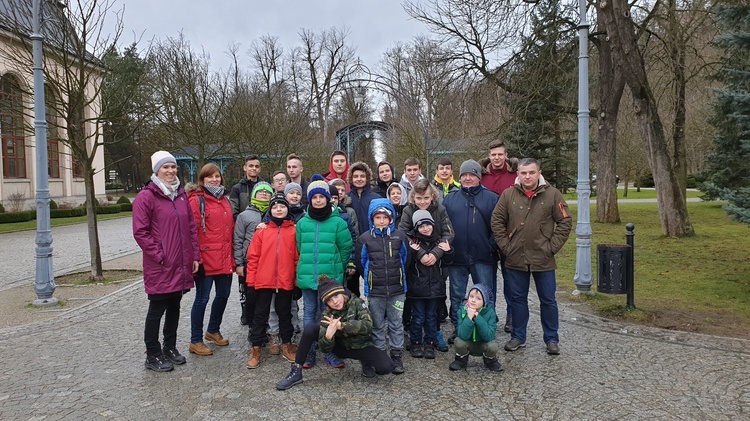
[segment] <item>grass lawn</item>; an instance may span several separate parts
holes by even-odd
[[[24,222],[0,224],[0,233],[27,230],[36,230],[37,222],[36,220],[32,220]],[[78,217],[62,218],[51,218],[51,226],[53,227],[80,223],[84,223],[88,220],[86,215]],[[132,212],[121,212],[114,214],[105,214],[97,215],[97,220],[99,221],[118,218],[128,217],[132,216]]]
[[[619,204],[622,224],[605,224],[592,222],[592,257],[593,289],[596,289],[597,277],[596,245],[608,243],[625,244],[625,223],[635,223],[635,311],[625,310],[626,295],[597,294],[593,297],[562,294],[561,298],[567,300],[586,301],[598,313],[608,317],[617,317],[667,328],[731,336],[750,338],[750,252],[750,228],[746,225],[733,222],[717,202],[688,203],[688,211],[697,235],[691,238],[667,238],[662,235],[656,203],[635,203]],[[574,279],[576,251],[574,229],[563,250],[558,255],[558,288],[571,291],[575,289]],[[577,205],[573,202],[570,207],[575,221]],[[591,207],[591,219],[595,220],[595,206]]]
[[[624,189],[618,187],[618,199],[656,199],[656,190],[652,188],[648,189],[642,188],[639,193],[636,188],[630,187],[628,190],[628,196],[624,198]],[[577,195],[574,189],[570,189],[564,196],[566,201],[571,202],[575,202],[577,199]],[[703,192],[691,190],[687,190],[687,198],[698,198],[702,196]],[[596,199],[595,195],[592,199]]]

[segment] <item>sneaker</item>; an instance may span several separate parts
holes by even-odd
[[[373,366],[369,365],[364,365],[363,363],[362,368],[362,376],[368,378],[372,378],[376,377],[377,374]]]
[[[167,360],[164,356],[160,354],[160,355],[151,356],[147,356],[145,363],[145,368],[158,372],[165,372],[172,371],[174,368],[173,364]]]
[[[196,343],[191,343],[189,347],[189,352],[198,355],[202,356],[206,356],[213,355],[213,351],[206,344],[202,342]]]
[[[259,366],[261,357],[262,351],[261,347],[253,346],[246,365],[247,369],[254,369]]]
[[[269,350],[269,354],[272,355],[280,355],[281,353],[281,344],[276,335],[268,335],[268,341],[270,349]]]
[[[454,331],[448,339],[448,341],[447,339],[448,344],[454,344],[455,340],[457,337],[457,333]]]
[[[560,351],[559,346],[557,342],[554,342],[550,341],[552,342],[547,342],[546,347],[546,352],[550,355],[559,355]]]
[[[278,382],[277,382],[276,386],[277,390],[286,390],[294,386],[303,382],[302,372],[302,368],[299,364],[292,363],[290,371],[286,377]]]
[[[392,373],[395,374],[402,374],[406,371],[403,365],[402,355],[402,351],[400,350],[392,350],[391,353],[391,358],[395,366],[395,368]]]
[[[345,364],[343,360],[334,354],[332,353],[327,353],[324,358],[325,363],[334,368],[344,368]]]
[[[304,364],[303,362],[303,367],[304,369],[308,369],[314,367],[316,363],[316,348],[312,347],[306,358]]]
[[[205,337],[204,335],[205,340],[212,341],[215,345],[220,346],[226,346],[229,344],[229,340],[225,339],[221,334],[220,332],[210,333],[211,332],[206,332]]]
[[[437,350],[441,352],[448,352],[449,348],[444,338],[443,333],[442,331],[438,331],[437,335],[437,339],[436,346]]]
[[[410,344],[410,354],[412,358],[423,358],[424,356],[423,348],[421,343],[417,342]]]
[[[512,317],[507,317],[505,322],[503,330],[507,333],[511,333],[512,331]]]
[[[455,355],[455,359],[449,366],[449,370],[454,371],[460,370],[466,368],[466,367],[468,363],[469,355],[461,356],[457,354]]]
[[[435,359],[435,352],[434,343],[426,343],[424,346],[424,358],[427,359]]]
[[[503,368],[497,358],[491,358],[483,357],[483,361],[485,366],[490,370],[496,372],[503,371]]]
[[[527,345],[523,342],[517,339],[513,338],[507,342],[504,347],[505,350],[510,352],[518,350],[519,348],[523,348]]]
[[[162,352],[164,357],[174,365],[181,365],[186,363],[186,358],[182,355],[180,353],[175,347],[170,349],[164,348]]]
[[[298,346],[290,342],[291,343],[286,343],[282,344],[282,354],[284,358],[288,361],[293,363],[295,362],[296,354],[298,350]]]
[[[243,313],[240,318],[240,324],[243,326],[247,326],[248,324],[248,322],[246,314],[245,315],[243,311]]]

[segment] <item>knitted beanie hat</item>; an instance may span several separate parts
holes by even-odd
[[[307,196],[308,202],[312,202],[312,197],[316,194],[323,194],[330,202],[331,198],[330,191],[328,185],[324,180],[322,176],[318,174],[314,174],[311,179],[312,182],[308,185]]]
[[[284,194],[280,192],[278,192],[273,195],[269,202],[269,209],[274,208],[272,207],[276,204],[283,204],[287,209],[288,210],[290,206]]]
[[[459,176],[461,176],[466,173],[469,173],[474,175],[480,179],[482,178],[482,169],[480,164],[476,161],[471,159],[465,161],[461,164]]]
[[[427,223],[434,226],[434,220],[431,214],[426,210],[418,209],[420,210],[415,211],[412,217],[412,220],[414,228],[418,228],[421,225]]]
[[[251,199],[255,197],[258,192],[258,191],[263,190],[267,191],[270,195],[274,195],[274,191],[270,184],[264,181],[259,181],[261,182],[256,183],[252,190],[251,195]]]
[[[337,294],[346,292],[341,283],[336,280],[325,275],[321,275],[318,280],[318,294],[321,301],[325,303],[332,297]]]
[[[294,182],[289,182],[285,187],[284,192],[285,196],[287,194],[291,191],[297,191],[301,194],[303,193],[302,188],[299,184]]]
[[[177,164],[175,157],[167,151],[160,150],[154,153],[151,157],[152,168],[155,175],[161,167],[166,163],[172,163]]]

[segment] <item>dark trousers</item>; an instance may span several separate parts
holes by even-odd
[[[294,333],[291,310],[292,300],[292,291],[269,289],[254,289],[254,295],[255,301],[252,327],[250,330],[250,343],[254,346],[262,347],[266,336],[266,331],[270,310],[272,300],[275,294],[274,308],[279,320],[279,335],[282,339],[282,343],[289,343]]]
[[[377,374],[382,375],[391,373],[396,368],[392,360],[385,351],[379,349],[372,345],[370,345],[362,349],[347,349],[342,345],[336,342],[332,351],[337,357],[359,360],[363,366],[372,366]],[[302,365],[314,343],[319,339],[320,323],[312,323],[304,328],[295,359],[295,363]]]
[[[360,274],[357,270],[353,275],[345,274],[345,278],[344,283],[345,287],[353,294],[358,297],[360,297],[360,284],[359,280],[360,278]]]
[[[249,326],[248,335],[248,342],[251,342],[252,329],[255,311],[255,301],[256,303],[255,295],[255,291],[254,287],[246,286],[245,291],[245,295],[246,299],[244,305],[244,309],[247,316]]]
[[[438,323],[437,319],[438,307],[438,303],[441,299],[412,299],[411,300],[412,315],[410,329],[410,339],[412,343],[421,342],[424,338],[424,343],[436,343],[437,339]]]
[[[162,316],[165,315],[164,320],[163,332],[164,348],[170,349],[175,348],[176,344],[177,330],[179,321],[181,294],[171,298],[158,300],[150,300],[145,323],[144,336],[144,340],[146,347],[147,356],[154,356],[162,354],[162,348],[159,342],[159,330],[161,323]]]
[[[239,293],[239,298],[240,304],[243,310],[244,311],[246,299],[246,287],[247,289],[246,281],[246,277],[238,275]]]

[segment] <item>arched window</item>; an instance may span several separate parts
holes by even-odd
[[[57,108],[58,103],[53,90],[45,85],[45,94],[47,130],[48,165],[49,178],[60,178],[60,157],[59,116]]]
[[[16,77],[10,74],[5,74],[0,79],[0,133],[2,141],[3,176],[7,178],[26,178],[25,146],[22,92]]]

